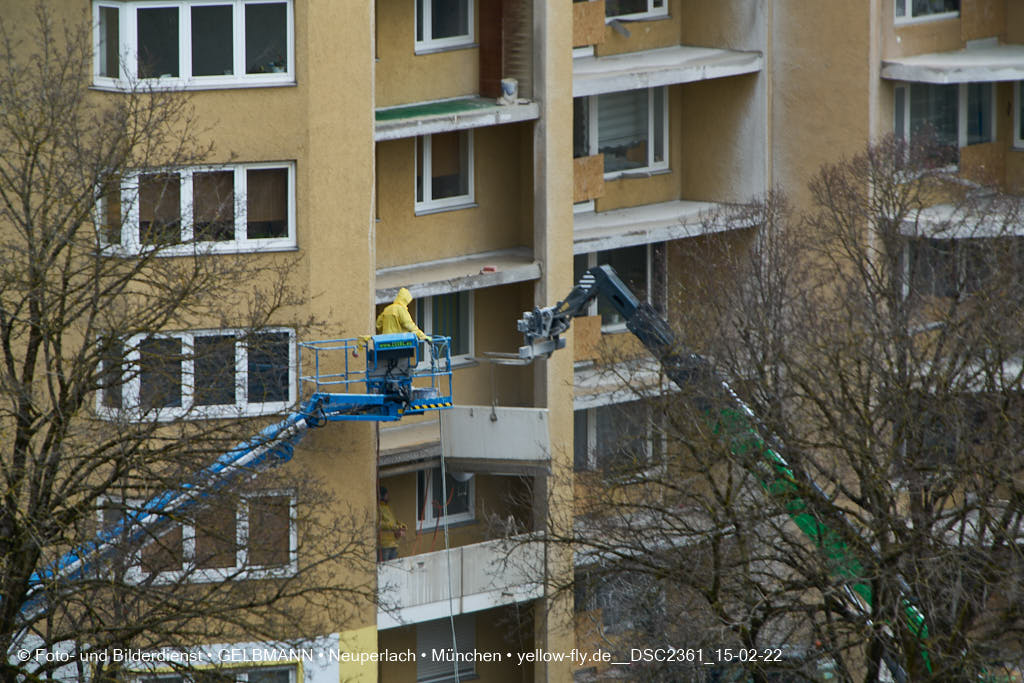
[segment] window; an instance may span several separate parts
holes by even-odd
[[[416,0],[416,13],[415,24],[416,30],[415,49],[418,52],[472,45],[474,38],[473,0]]]
[[[152,575],[160,582],[187,580],[202,582],[241,578],[252,579],[288,576],[297,570],[297,537],[295,527],[295,497],[291,492],[265,491],[242,496],[226,504],[221,498],[203,502],[196,511],[190,511],[168,528],[158,528],[157,535],[133,553],[127,575],[128,580],[141,581]],[[101,508],[102,524],[109,525],[119,522],[124,510],[134,513],[142,501],[134,500],[122,504],[106,501]]]
[[[604,169],[606,179],[630,172],[650,172],[668,169],[668,112],[667,91],[665,87],[611,93],[574,99],[574,135],[573,144],[575,156],[604,155]]]
[[[454,208],[462,208],[472,204],[474,195],[473,166],[473,131],[455,131],[416,138],[415,148],[416,162],[415,212],[419,214]]]
[[[172,87],[201,88],[241,86],[276,85],[294,82],[293,0],[169,0],[165,2],[94,2],[93,9],[95,58],[94,63],[94,82],[99,86],[122,87],[137,80],[149,81]]]
[[[441,468],[437,468],[417,472],[417,529],[422,530],[430,530],[441,524],[451,524],[475,520],[474,505],[475,486],[473,476],[455,473],[447,469],[443,487],[441,480]],[[447,518],[443,515],[446,508]]]
[[[186,168],[172,171],[135,173],[121,179],[119,190],[111,191],[100,203],[97,212],[101,238],[110,245],[131,253],[158,246],[166,254],[189,253],[198,248],[212,252],[282,249],[295,247],[295,165],[287,163]]]
[[[293,331],[279,329],[248,335],[233,331],[215,331],[131,337],[126,343],[106,340],[101,351],[101,388],[98,404],[100,410],[109,413],[123,409],[138,418],[171,419],[181,417],[211,418],[269,414],[283,410],[295,400]]]
[[[475,663],[471,660],[454,662],[453,653],[472,653],[476,650],[475,627],[475,614],[454,616],[454,643],[451,622],[447,619],[419,623],[416,627],[416,651],[428,655],[416,658],[417,683],[445,683],[456,680],[455,670],[457,666],[459,679],[475,678]],[[446,656],[437,658],[432,655],[434,650],[444,651]]]
[[[895,0],[895,16],[897,21],[937,15],[954,15],[960,12],[960,0]]]
[[[667,4],[665,0],[605,0],[605,13],[607,18],[618,18],[639,19],[643,18],[668,16]]]
[[[468,291],[422,298],[416,301],[416,322],[426,334],[451,337],[450,353],[453,359],[463,359],[472,355],[474,346],[473,315],[473,293]]]
[[[662,441],[655,429],[654,416],[651,405],[643,400],[578,410],[574,411],[574,467],[576,471],[634,471],[645,468],[659,458],[662,448]]]
[[[1001,296],[1019,298],[1021,294],[1020,273],[1024,272],[1024,237],[1011,237],[952,239],[915,238],[907,240],[906,251],[908,294],[915,296],[960,297],[993,286],[1005,286]]]
[[[574,255],[574,281],[578,282],[587,269],[599,265],[611,265],[623,281],[641,301],[645,300],[661,312],[665,311],[666,289],[666,264],[664,243],[640,245],[619,249]],[[603,333],[625,331],[625,321],[617,310],[605,297],[601,296],[597,301],[590,304],[588,315],[601,315]]]
[[[955,163],[958,159],[957,148],[965,146],[995,141],[995,92],[992,82],[976,82],[957,85],[940,85],[924,83],[913,83],[896,86],[894,90],[894,133],[909,143],[917,136],[926,135],[932,137],[936,148],[932,155],[936,160],[946,163]]]

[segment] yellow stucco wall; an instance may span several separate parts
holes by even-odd
[[[532,123],[523,123],[476,129],[472,130],[474,159],[474,206],[421,215],[415,215],[415,137],[379,143],[377,147],[378,173],[378,218],[375,229],[377,242],[377,268],[428,261],[521,246],[531,246],[533,203],[523,197],[530,191],[524,184],[522,148],[530,149]]]
[[[475,46],[417,55],[415,51],[415,3],[389,0],[377,0],[375,4],[377,13],[376,30],[376,107],[384,107],[407,103],[477,94],[479,87],[479,50]],[[475,23],[480,13],[474,12]],[[478,27],[473,36],[479,37]]]

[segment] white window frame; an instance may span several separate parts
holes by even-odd
[[[473,290],[450,292],[449,294],[466,295],[468,299],[467,305],[468,311],[468,349],[466,353],[451,356],[452,365],[469,363],[473,356],[475,348],[475,298]],[[433,302],[435,294],[417,299],[417,317],[422,318],[416,321],[423,332],[428,335],[433,335]],[[425,355],[417,369],[424,370],[429,368],[430,360]]]
[[[657,7],[655,4],[657,0],[646,0],[647,10],[642,12],[610,16],[605,17],[605,24],[620,20],[639,20],[646,19],[663,18],[668,16],[668,0],[661,0],[661,7]]]
[[[201,89],[290,85],[295,83],[295,39],[294,0],[169,0],[162,2],[151,2],[136,0],[98,0],[93,2],[93,47],[94,51],[93,82],[97,88],[123,90],[138,82],[159,89]],[[191,25],[191,7],[230,4],[233,8],[233,74],[217,76],[192,76]],[[179,76],[140,79],[138,75],[138,58],[137,13],[139,9],[153,9],[177,7],[179,32]],[[245,5],[276,4],[286,4],[286,52],[287,68],[279,73],[245,74]],[[101,75],[100,69],[102,38],[100,28],[100,7],[118,8],[120,46],[118,50],[120,66],[120,75],[117,79]]]
[[[467,21],[468,33],[452,37],[434,39],[430,34],[432,23],[433,0],[413,0],[417,4],[422,3],[423,9],[423,40],[414,40],[414,50],[415,54],[427,53],[435,51],[469,47],[473,46],[475,41],[475,0],[461,0],[467,4]],[[416,13],[414,4],[414,37],[419,34],[419,28],[416,24]]]
[[[920,14],[918,15],[913,14],[913,0],[904,0],[904,10],[902,15],[899,10],[899,0],[893,0],[894,16],[894,20],[897,25],[901,24],[940,20],[959,17],[960,10],[935,13]]]
[[[418,532],[429,531],[440,525],[451,525],[475,521],[475,514],[476,474],[468,480],[468,490],[469,508],[467,512],[450,513],[446,516],[434,513],[433,506],[428,504],[424,505],[424,501],[418,498],[419,490],[417,483],[417,508],[416,520]],[[433,487],[434,472],[440,470],[440,466],[420,471],[424,473],[425,481],[424,494],[428,502],[433,498],[432,486]],[[450,477],[451,473],[450,466],[446,466],[446,472]],[[419,512],[422,508],[424,518],[419,520]]]
[[[295,332],[292,328],[272,327],[253,333],[257,336],[265,334],[288,334],[288,399],[284,401],[248,402],[248,350],[244,342],[245,331],[236,329],[216,329],[164,334],[141,334],[130,337],[125,343],[124,378],[121,388],[121,408],[104,405],[103,388],[96,393],[96,409],[99,415],[108,419],[123,417],[137,421],[148,419],[163,421],[185,418],[190,419],[205,419],[251,417],[280,413],[295,403],[297,394],[296,373],[297,361]],[[235,335],[235,403],[231,405],[219,405],[199,406],[193,405],[194,382],[194,363],[193,354],[195,338],[205,336],[228,336]],[[182,341],[181,406],[155,408],[143,411],[140,405],[141,386],[140,349],[142,342],[146,339],[176,339]]]
[[[166,170],[158,169],[131,172],[121,179],[121,227],[120,244],[107,244],[106,249],[111,255],[132,256],[151,249],[164,256],[193,254],[197,251],[204,253],[230,253],[287,250],[296,248],[296,175],[294,162],[262,162],[241,164],[200,166]],[[143,245],[141,241],[139,219],[140,176],[150,174],[177,174],[179,178],[180,198],[179,212],[181,223],[180,244],[158,245]],[[220,241],[195,241],[193,217],[193,176],[197,173],[231,171],[234,176],[234,239]],[[247,234],[247,171],[264,170],[287,170],[287,235],[283,237],[248,239]],[[97,206],[97,225],[102,225],[104,218],[102,207]],[[101,240],[107,239],[101,229]]]
[[[911,103],[910,90],[912,86],[917,85],[923,86],[930,84],[902,82],[895,85],[893,98],[894,108],[894,116],[893,129],[895,134],[902,120],[902,138],[905,143],[910,143],[911,127],[910,123],[911,117],[910,111]],[[968,134],[967,130],[968,96],[967,84],[962,83],[958,85],[957,130],[957,140],[959,148],[967,147]],[[997,87],[993,82],[990,107],[991,115],[991,139],[987,141],[973,144],[986,144],[996,141],[998,137],[997,123],[998,119],[996,110],[997,100]],[[897,111],[897,94],[902,90],[903,104],[902,111]]]
[[[263,490],[239,496],[235,512],[236,550],[235,566],[219,568],[198,568],[195,564],[196,527],[184,522],[174,522],[181,528],[182,540],[182,567],[177,570],[172,569],[151,574],[143,569],[142,553],[146,547],[161,542],[162,535],[172,532],[174,527],[147,541],[131,553],[125,575],[126,583],[140,583],[151,580],[156,584],[163,585],[185,581],[192,583],[209,583],[230,580],[242,580],[284,578],[293,576],[298,572],[297,497],[293,490]],[[289,561],[283,565],[263,566],[247,566],[249,550],[249,504],[251,500],[272,497],[287,497],[289,501]],[[140,506],[146,502],[138,498],[125,501],[131,506]]]
[[[414,144],[414,155],[413,184],[415,215],[422,215],[444,211],[475,207],[475,184],[474,179],[475,171],[474,136],[472,130],[454,131],[466,137],[468,164],[466,171],[468,173],[467,194],[433,200],[432,193],[432,181],[433,177],[432,164],[432,135],[421,136],[415,139],[422,139],[423,157],[423,170],[422,181],[423,201],[416,200],[416,173],[419,168],[420,161],[416,151],[418,146]]]
[[[642,244],[637,246],[645,246],[646,272],[646,288],[647,295],[645,301],[649,304],[654,305],[654,286],[656,281],[654,277],[654,256],[653,249],[662,242]],[[619,333],[628,331],[625,321],[611,324],[602,324],[601,329],[602,334]],[[586,269],[598,266],[598,251],[582,254],[576,256],[586,256]],[[587,306],[584,313],[589,316],[599,315],[598,301],[600,297],[595,297]],[[616,251],[614,249],[601,251]]]
[[[1013,93],[1014,91],[1014,98],[1013,111],[1014,109],[1013,124],[1014,129],[1013,138],[1013,144],[1015,148],[1024,148],[1024,137],[1021,133],[1021,126],[1024,122],[1024,118],[1021,111],[1024,106],[1024,96],[1022,96],[1022,90],[1024,90],[1024,81],[1018,81],[1014,83]]]
[[[662,99],[662,161],[654,161],[655,120],[654,93],[659,88],[647,88],[648,98],[648,159],[645,167],[603,173],[606,181],[634,174],[654,173],[669,170],[669,97],[670,93],[667,86],[658,86],[664,91]],[[588,96],[589,156],[599,155],[599,99],[601,95]]]

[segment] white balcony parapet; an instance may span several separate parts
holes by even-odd
[[[706,80],[760,72],[765,60],[760,52],[686,46],[676,46],[600,57],[583,57],[573,60],[573,96],[577,97]]]
[[[753,227],[753,220],[741,220],[735,212],[731,213],[729,206],[721,203],[676,200],[600,212],[582,212],[574,215],[574,253],[578,254],[692,237],[719,232]]]
[[[538,119],[540,110],[537,103],[523,100],[507,105],[498,104],[495,100],[477,97],[463,97],[446,100],[423,102],[377,109],[375,113],[375,142],[483,127],[523,122]]]
[[[441,414],[442,443],[445,457],[462,460],[478,460],[520,462],[550,462],[548,422],[548,409],[466,405],[454,406]]]
[[[377,269],[375,303],[391,303],[400,287],[406,287],[415,298],[510,284],[538,279],[541,273],[540,265],[529,248],[519,247],[502,250],[464,255],[438,260]]]
[[[531,533],[504,539],[499,539],[378,563],[378,629],[385,629],[494,608],[536,599],[543,595],[544,552],[542,543]]]
[[[971,45],[965,49],[936,53],[921,54],[907,57],[883,59],[881,73],[882,78],[900,81],[941,84],[980,82],[1013,81],[1024,79],[1024,44],[997,44],[986,42],[975,46]]]

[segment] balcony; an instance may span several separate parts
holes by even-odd
[[[378,592],[380,600],[378,611],[378,629],[382,630],[446,617],[451,613],[458,615],[536,599],[543,595],[544,552],[542,543],[529,534],[505,538],[393,560],[378,564]]]

